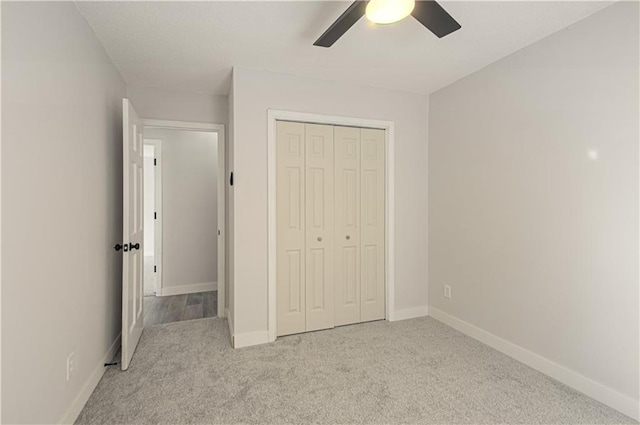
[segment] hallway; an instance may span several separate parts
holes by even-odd
[[[210,291],[208,292],[196,293],[172,296],[158,297],[152,295],[144,297],[144,325],[147,327],[159,324],[189,320],[215,317],[217,314],[217,291]]]

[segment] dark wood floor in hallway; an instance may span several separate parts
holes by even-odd
[[[163,323],[175,322],[210,317],[215,317],[217,314],[217,291],[206,292],[172,296],[158,297],[152,295],[144,297],[144,323],[145,327]]]

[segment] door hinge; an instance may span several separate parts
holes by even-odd
[[[218,231],[218,235],[222,234],[221,233],[219,229]]]
[[[154,158],[154,166],[158,165],[157,164],[157,160],[158,159]]]
[[[158,272],[157,271],[157,266],[154,265],[154,273]]]
[[[154,219],[157,219],[157,212],[154,212]]]

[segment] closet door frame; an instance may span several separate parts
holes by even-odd
[[[394,195],[394,122],[377,120],[297,112],[291,111],[268,109],[268,118],[267,157],[268,163],[268,249],[268,330],[269,342],[275,341],[277,336],[276,257],[277,214],[276,207],[276,121],[294,121],[294,122],[365,128],[380,129],[385,131],[385,294],[385,320],[394,321]]]

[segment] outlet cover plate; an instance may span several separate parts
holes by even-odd
[[[74,374],[75,370],[75,352],[71,352],[67,358],[66,379],[68,381],[70,381]]]

